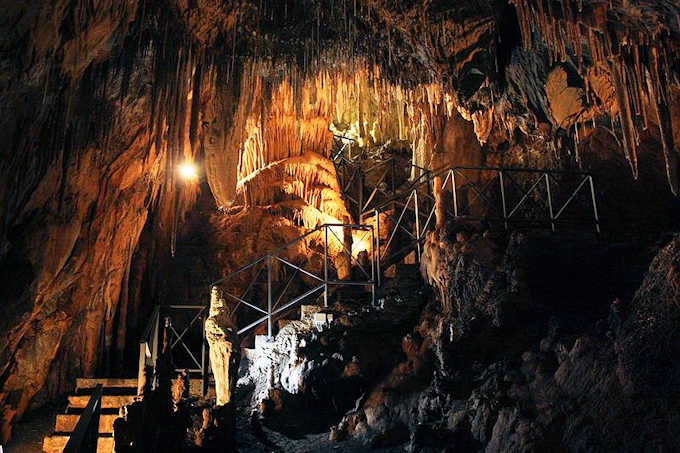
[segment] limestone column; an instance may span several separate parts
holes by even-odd
[[[208,318],[205,323],[205,334],[208,342],[210,363],[213,372],[215,383],[217,406],[222,406],[230,402],[233,388],[235,387],[240,357],[239,339],[236,330],[235,324],[230,317],[228,308],[219,288],[213,285],[211,292],[211,298]]]

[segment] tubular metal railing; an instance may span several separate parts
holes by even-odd
[[[361,225],[364,216],[368,215],[379,205],[400,195],[408,195],[409,189],[429,177],[431,171],[414,164],[404,166],[393,157],[365,169],[359,164],[343,158],[335,161],[336,167],[336,172],[342,193],[348,205],[348,209]],[[365,193],[367,188],[371,190],[367,197]],[[411,174],[419,174],[415,178],[411,178]],[[373,178],[374,182],[369,183]]]
[[[272,336],[274,318],[314,294],[323,294],[324,306],[328,306],[331,286],[369,286],[374,304],[376,288],[381,284],[381,267],[395,263],[413,251],[419,261],[426,233],[431,229],[437,208],[435,192],[441,196],[440,213],[452,220],[477,220],[502,225],[506,230],[512,226],[549,226],[553,231],[567,221],[568,213],[578,206],[589,205],[588,214],[579,220],[601,232],[593,176],[585,172],[520,168],[480,167],[459,166],[433,170],[411,165],[409,171],[417,170],[418,176],[398,186],[395,177],[397,161],[391,158],[365,170],[336,153],[336,164],[353,169],[354,174],[347,181],[338,170],[344,197],[357,207],[358,224],[324,224],[263,255],[212,284],[219,287],[222,295],[235,302],[230,314],[236,320],[239,310],[249,310],[243,325],[237,326],[237,333],[241,335],[266,322],[268,337]],[[207,389],[209,366],[203,327],[200,362],[184,340],[188,331],[200,319],[204,323],[207,316],[207,306],[172,305],[155,308],[140,342],[139,371],[139,386],[144,383],[144,367],[155,366],[159,352],[161,320],[172,349],[181,345],[196,366],[189,371],[202,373],[204,395]],[[305,263],[295,263],[285,254],[304,241],[306,255],[323,254],[323,265],[305,269]],[[161,315],[161,310],[188,310],[198,311],[181,333],[176,329],[171,317]],[[329,266],[330,256],[346,255],[350,274],[348,279],[340,279],[337,274],[338,267]],[[363,200],[366,173],[381,171],[369,196]],[[303,293],[295,295],[288,294],[292,284],[299,275],[303,280]],[[349,197],[346,191],[356,178],[360,181],[357,199]],[[355,244],[366,251],[366,261],[362,262],[355,256]],[[349,239],[357,229],[365,234],[356,241]],[[391,188],[381,188],[390,173]],[[381,217],[392,221],[383,227]],[[235,288],[246,288],[235,295]],[[381,238],[384,231],[386,238],[383,245]],[[359,278],[351,276],[354,268]],[[393,246],[399,241],[399,249]]]
[[[432,227],[436,209],[434,188],[449,193],[450,201],[443,206],[442,212],[447,218],[484,221],[490,225],[499,224],[508,230],[510,226],[541,227],[550,227],[553,232],[562,224],[582,224],[591,226],[600,234],[600,224],[593,176],[585,172],[515,168],[457,166],[434,171],[424,170],[420,176],[380,205],[362,214],[361,221],[365,222],[372,217],[376,227],[376,237],[381,238],[381,214],[391,221],[385,244],[381,246],[379,238],[375,246],[378,251],[378,279],[381,273],[380,268],[414,250],[418,259],[421,255],[421,248],[426,232]],[[581,209],[585,203],[590,205],[585,213],[582,208],[578,218],[568,218],[568,213],[574,214],[580,196]],[[398,235],[402,236],[399,250],[391,249]]]
[[[205,305],[156,305],[148,322],[140,342],[140,347],[138,367],[138,394],[142,393],[145,380],[145,367],[155,368],[161,347],[161,333],[165,331],[167,343],[175,362],[175,372],[180,372],[186,370],[190,373],[200,374],[203,382],[202,388],[204,395],[207,389],[207,380],[209,371],[204,325],[209,308]],[[179,361],[179,354],[173,353],[177,348],[183,351],[184,360]],[[154,373],[150,387],[154,388],[157,382],[157,377]],[[196,331],[200,328],[200,332]]]
[[[95,389],[90,398],[66,444],[63,450],[64,453],[94,453],[98,451],[97,447],[99,430],[99,422],[101,410],[101,401],[103,392],[103,388],[102,384],[98,384]]]
[[[600,234],[600,224],[593,178],[591,173],[560,170],[547,170],[524,168],[470,167],[458,166],[438,171],[429,179],[433,180],[435,175],[441,177],[445,175],[441,188],[445,190],[449,180],[453,198],[453,217],[467,216],[469,218],[490,221],[502,221],[504,228],[508,229],[510,224],[516,221],[521,224],[549,225],[553,232],[560,223],[580,223],[594,227],[596,232]],[[569,219],[565,214],[570,207],[578,207],[573,203],[579,195],[584,197],[581,204],[591,204],[587,212],[582,210],[580,218],[573,217]],[[486,209],[485,215],[475,215],[472,208],[477,198]],[[470,174],[492,173],[492,178],[478,178],[477,182],[470,178]],[[472,191],[473,199],[461,200],[460,189]],[[487,192],[497,186],[496,201]],[[462,184],[457,183],[456,178],[462,179]]]
[[[339,158],[345,158],[344,154],[347,149],[351,151],[351,144],[356,141],[352,138],[340,135],[333,134],[333,139],[335,143],[337,150],[331,153],[331,159],[334,163]],[[351,153],[348,160],[351,161]]]
[[[324,306],[328,306],[330,286],[370,286],[372,302],[375,302],[376,273],[375,238],[373,227],[369,225],[336,223],[322,225],[273,250],[215,282],[211,286],[219,286],[222,294],[236,303],[232,309],[231,316],[236,319],[238,309],[249,310],[252,316],[242,325],[238,326],[237,334],[241,335],[266,322],[268,337],[272,336],[272,324],[274,317],[315,294],[323,294]],[[305,269],[303,264],[297,264],[286,259],[285,252],[303,241],[317,239],[323,248],[323,265],[322,273],[315,269]],[[340,280],[329,264],[331,248],[347,255],[349,267],[357,270],[360,278],[354,279]],[[286,296],[292,282],[299,275],[306,277],[308,289],[296,296]],[[249,278],[251,273],[252,277],[240,295],[225,289],[237,276]],[[347,245],[351,242],[363,248],[367,253],[368,263],[362,263],[354,255],[354,247],[348,250]],[[339,236],[337,231],[343,231],[344,236],[357,230],[365,233],[356,241],[349,241]],[[285,284],[276,285],[281,288],[277,295],[274,280],[278,281],[279,276],[292,270],[292,277],[284,278]],[[259,299],[253,289],[257,286],[266,286]],[[260,277],[266,273],[266,285],[263,281],[258,285]],[[313,234],[321,237],[312,238]],[[243,288],[237,283],[236,287]],[[370,242],[364,241],[370,238]]]

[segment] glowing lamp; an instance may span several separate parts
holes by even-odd
[[[179,165],[178,170],[180,176],[183,180],[188,181],[195,181],[198,177],[198,170],[196,166],[191,162],[187,161]]]

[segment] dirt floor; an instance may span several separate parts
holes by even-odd
[[[245,413],[241,412],[236,416],[239,428],[237,432],[237,445],[240,452],[268,453],[273,452],[300,453],[343,452],[356,453],[370,451],[376,453],[389,453],[404,452],[404,447],[400,446],[389,449],[379,448],[372,448],[359,441],[351,440],[336,442],[329,440],[329,432],[310,434],[300,438],[291,438],[262,426],[258,427],[251,424]]]
[[[4,446],[4,453],[42,453],[43,438],[49,435],[53,432],[56,416],[59,408],[55,405],[46,405],[46,406],[31,412],[25,414],[21,421],[14,425],[12,438],[8,444]]]

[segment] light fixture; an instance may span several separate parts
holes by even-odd
[[[189,161],[187,161],[179,165],[178,170],[180,176],[183,180],[188,181],[195,181],[198,177],[198,170],[195,164]]]

